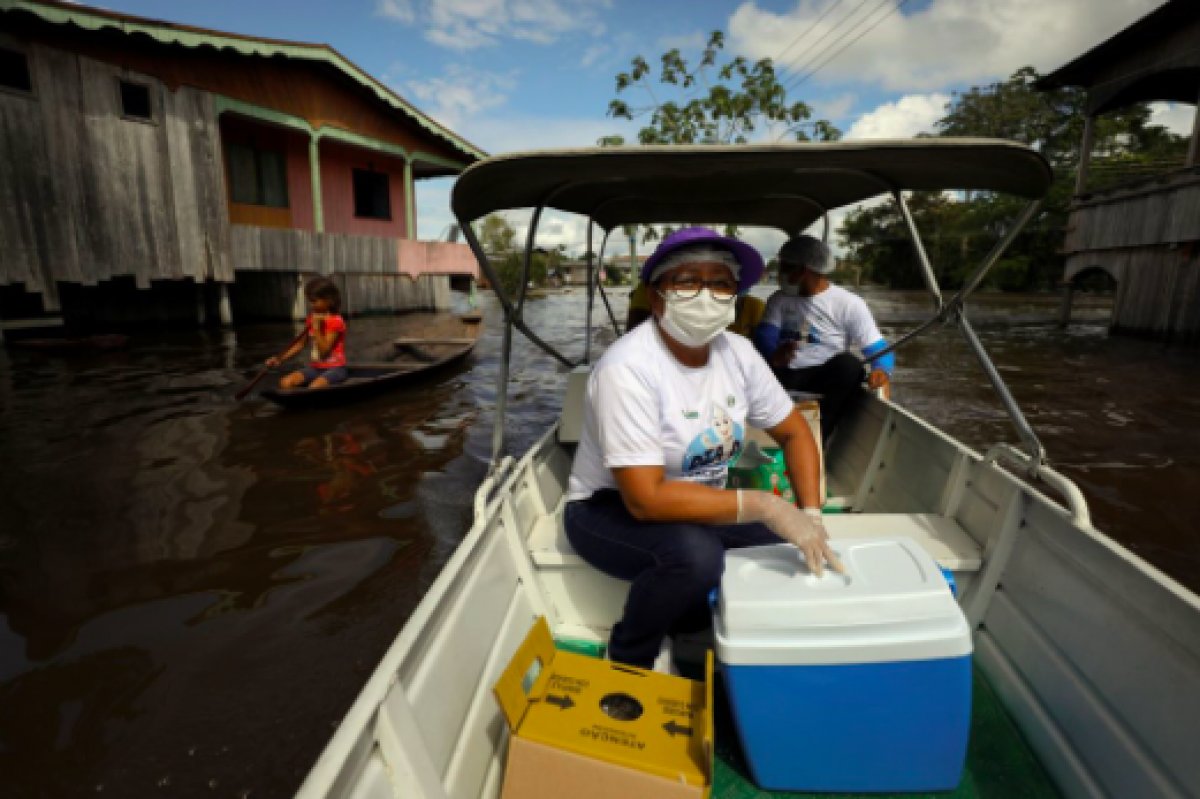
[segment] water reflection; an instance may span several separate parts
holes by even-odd
[[[0,458],[6,466],[0,494],[0,782],[7,796],[287,795],[294,790],[379,658],[468,528],[473,494],[489,458],[500,344],[498,308],[485,299],[488,322],[476,352],[463,367],[432,382],[343,408],[288,413],[262,402],[231,402],[250,369],[292,337],[290,326],[139,336],[129,350],[70,358],[0,351]],[[1082,322],[1063,332],[1053,325],[1056,298],[988,297],[971,306],[980,334],[1058,467],[1081,483],[1099,526],[1194,587],[1200,585],[1200,552],[1190,529],[1197,507],[1187,488],[1200,483],[1200,398],[1191,354],[1105,336],[1106,303],[1084,300],[1075,307]],[[896,400],[978,449],[1014,437],[1008,420],[959,334],[944,330],[901,351]],[[526,450],[557,416],[566,370],[517,337],[505,430],[509,453]],[[584,351],[583,298],[579,292],[529,301],[525,314],[531,325],[573,358]],[[354,356],[376,361],[389,353],[388,341],[434,321],[416,316],[352,320],[350,346]],[[893,337],[927,315],[930,303],[920,294],[866,292],[886,334]],[[611,329],[599,329],[592,340],[597,353],[614,338]],[[622,291],[612,298],[619,318],[626,307]]]

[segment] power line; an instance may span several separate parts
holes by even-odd
[[[886,13],[878,18],[868,27],[840,48],[827,57],[814,67],[809,72],[798,79],[794,78],[785,85],[785,91],[789,91],[802,85],[814,76],[820,69],[874,29],[885,20],[905,6],[911,0],[899,0],[899,2]],[[774,140],[779,142],[787,132],[787,129]]]
[[[804,83],[825,65],[872,30],[885,19],[911,0],[902,0],[864,29],[863,26],[867,24],[876,13],[892,2],[892,0],[884,0],[859,20],[857,24],[846,30],[837,39],[806,63],[805,67],[816,62],[807,72],[795,75],[784,87],[789,90]],[[851,34],[860,30],[862,31],[843,46],[837,47],[838,43]]]
[[[772,60],[774,64],[779,64],[784,55],[796,45],[801,40],[814,30],[827,15],[835,8],[843,2],[843,0],[833,0],[813,23],[806,28],[775,56]]]
[[[847,35],[859,29],[881,6],[875,6],[864,15],[856,17],[858,11],[865,5],[868,0],[861,0],[850,13],[829,28],[821,38],[811,46],[803,59],[798,58],[788,68],[792,73],[788,80],[794,79],[804,73],[812,64],[823,56]],[[817,46],[834,33],[840,34],[832,41],[826,42],[824,46]],[[881,0],[881,4],[890,2],[893,0]],[[842,27],[847,21],[851,21],[848,26]]]

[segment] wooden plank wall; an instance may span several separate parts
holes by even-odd
[[[1111,328],[1116,332],[1153,336],[1181,343],[1200,343],[1200,169],[1187,169],[1126,188],[1091,195],[1078,202],[1071,212],[1063,248],[1067,256],[1064,278],[1071,280],[1085,269],[1102,268],[1118,281]]]
[[[1200,170],[1190,170],[1174,174],[1127,191],[1116,190],[1089,198],[1075,207],[1070,216],[1063,250],[1068,253],[1168,243],[1200,241]]]
[[[277,272],[330,275],[343,292],[343,311],[351,314],[386,310],[443,309],[450,307],[449,277],[444,275],[422,275],[414,278],[399,271],[397,240],[390,238],[317,233],[303,230],[289,230],[233,225],[231,229],[232,263],[237,272]]]
[[[23,283],[27,290],[42,293],[47,310],[58,309],[56,280],[91,285],[118,276],[133,276],[142,289],[155,279],[232,280],[218,131],[209,94],[186,88],[171,92],[155,79],[60,50],[32,43],[26,48],[34,85],[33,97],[0,92],[0,240],[7,244],[0,254],[0,284]],[[152,123],[122,118],[117,79],[122,78],[149,85],[154,111]]]
[[[389,274],[399,274],[397,239],[393,238],[326,234],[303,230],[270,228],[242,225],[231,225],[232,264],[235,270],[303,272],[328,275],[338,272],[355,272]]]
[[[1066,275],[1069,280],[1087,269],[1100,268],[1112,275],[1118,282],[1112,317],[1111,327],[1115,332],[1148,335],[1181,343],[1200,343],[1200,245],[1171,246],[1161,245],[1156,247],[1125,248],[1072,254],[1067,260]]]

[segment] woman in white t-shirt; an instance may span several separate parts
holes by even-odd
[[[613,660],[650,668],[667,635],[701,629],[708,623],[707,595],[719,583],[727,548],[791,541],[803,551],[806,562],[819,575],[825,560],[839,569],[820,519],[818,452],[808,427],[762,357],[746,339],[723,332],[734,314],[734,297],[757,282],[763,271],[762,257],[749,245],[705,228],[685,228],[665,238],[643,267],[641,278],[650,288],[652,317],[614,343],[594,367],[587,386],[584,427],[571,472],[565,514],[566,535],[578,554],[601,571],[632,582],[623,616],[612,632],[608,649]],[[747,423],[766,430],[782,447],[802,509],[768,492],[723,490],[729,463],[740,453]]]

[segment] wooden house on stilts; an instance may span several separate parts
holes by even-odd
[[[1114,332],[1142,335],[1182,343],[1200,343],[1200,11],[1195,0],[1169,0],[1155,11],[1042,79],[1036,85],[1045,90],[1077,86],[1087,91],[1086,118],[1075,190],[1063,247],[1065,257],[1063,322],[1069,321],[1075,279],[1094,270],[1103,270],[1118,282],[1111,326]],[[1125,165],[1096,159],[1093,153],[1093,134],[1098,116],[1133,104],[1150,101],[1172,101],[1196,106],[1188,154],[1177,163]]]
[[[273,40],[189,27],[67,3],[0,0],[0,330],[22,318],[37,323],[197,322],[257,318],[290,318],[304,310],[298,287],[312,274],[330,275],[340,285],[350,312],[448,308],[452,280],[474,279],[477,269],[466,244],[416,241],[414,185],[424,178],[455,175],[485,153],[426,115],[327,45]]]

